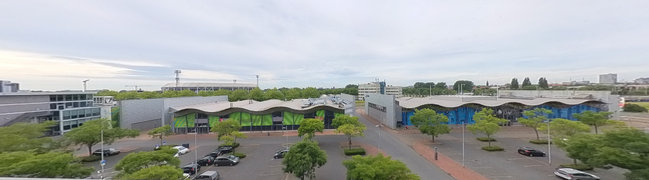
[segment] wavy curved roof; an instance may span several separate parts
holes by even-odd
[[[581,104],[587,102],[592,102],[605,103],[601,101],[593,99],[563,99],[547,98],[525,99],[512,99],[500,98],[497,100],[491,97],[477,97],[479,98],[471,97],[447,96],[431,96],[433,97],[415,98],[411,98],[407,97],[401,98],[396,99],[401,107],[409,109],[414,109],[421,106],[426,105],[436,105],[449,108],[453,108],[458,107],[469,104],[478,104],[483,106],[492,107],[500,106],[504,104],[512,103],[516,103],[525,105],[530,106],[536,106],[552,102],[564,104],[569,105],[576,105]]]
[[[284,101],[273,99],[271,100],[261,101],[247,100],[232,102],[228,102],[226,101],[222,102],[208,103],[177,107],[171,107],[172,111],[174,112],[192,109],[210,113],[214,113],[224,111],[230,109],[242,109],[255,112],[265,111],[274,108],[286,108],[291,109],[297,111],[303,111],[310,110],[315,108],[324,107],[328,107],[343,110],[339,105],[327,100],[324,104],[313,105],[303,108],[302,109],[303,102],[307,99],[299,99],[288,101]]]

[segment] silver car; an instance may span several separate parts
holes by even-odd
[[[598,180],[600,179],[598,176],[588,173],[577,170],[570,168],[558,168],[560,169],[555,169],[557,170],[553,173],[558,177],[568,180]]]

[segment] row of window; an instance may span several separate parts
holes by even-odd
[[[386,112],[386,107],[371,103],[368,103],[368,107],[375,109],[382,112]]]
[[[91,100],[93,99],[93,95],[89,94],[73,94],[69,95],[50,95],[50,102],[63,101],[70,101],[87,100]]]
[[[89,108],[85,109],[69,110],[63,111],[63,120],[74,119],[88,117],[93,117],[100,116],[100,109],[98,108]]]
[[[90,107],[94,106],[92,101],[82,101],[80,102],[76,102],[58,103],[51,103],[50,105],[50,109],[56,109],[61,110],[69,108],[89,107]]]
[[[64,121],[62,122],[63,130],[67,130],[81,126],[84,122],[89,121],[94,119],[91,118],[88,118],[84,119],[74,120],[68,121]]]

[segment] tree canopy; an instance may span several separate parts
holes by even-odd
[[[465,92],[471,92],[474,86],[474,83],[472,81],[464,80],[459,80],[454,83],[453,88],[455,91],[460,92],[460,89]],[[460,86],[463,84],[463,85],[461,88]]]
[[[516,90],[514,89],[519,89],[519,83],[517,78],[513,78],[511,81],[510,85],[510,89]]]
[[[71,153],[57,152],[49,152],[41,154],[38,154],[34,152],[26,151],[15,151],[17,152],[0,153],[0,176],[45,178],[86,178],[92,173],[93,169],[83,166]]]
[[[25,151],[29,150],[33,150],[37,152],[45,152],[59,147],[59,143],[51,138],[49,137],[44,137],[45,133],[50,129],[48,128],[58,123],[54,121],[47,121],[47,122],[38,124],[28,123],[18,123],[8,126],[4,127],[0,127],[0,153],[4,152]]]
[[[166,165],[162,165],[164,166],[155,166],[147,168],[145,168],[128,175],[126,175],[120,179],[131,180],[144,180],[148,179],[165,180],[174,180],[183,179],[183,170],[177,167]]]
[[[441,134],[446,134],[450,132],[450,129],[447,124],[449,118],[442,114],[439,114],[435,111],[431,109],[427,109],[415,110],[414,114],[411,118],[412,123],[419,129],[421,133],[426,134],[431,136],[434,143],[436,137],[437,137]]]
[[[397,160],[393,160],[389,157],[390,156],[386,157],[381,154],[374,156],[354,156],[350,159],[343,161],[343,165],[347,168],[347,180],[418,180],[420,179],[418,175],[412,173],[410,169],[403,163]]]
[[[313,141],[307,140],[303,140],[293,145],[286,154],[283,159],[282,163],[285,167],[283,168],[284,172],[293,174],[297,177],[303,180],[306,177],[313,179],[315,178],[315,169],[324,165],[327,161],[327,156],[325,151],[321,150],[317,143]]]
[[[227,120],[217,123],[215,123],[211,129],[212,132],[216,132],[217,133],[219,138],[222,136],[226,135],[230,135],[232,132],[239,131],[241,128],[241,126],[239,122],[233,119],[227,119]]]
[[[595,133],[598,134],[598,127],[603,126],[609,124],[614,124],[615,122],[616,121],[609,120],[609,116],[613,113],[611,112],[602,111],[600,112],[589,111],[585,111],[577,114],[573,114],[573,118],[574,117],[583,123],[589,125],[593,126],[595,129]]]
[[[163,149],[156,151],[146,151],[130,153],[118,162],[114,169],[121,171],[118,177],[127,176],[143,169],[152,167],[157,166],[169,166],[178,167],[180,164],[180,160],[173,156],[177,151],[177,150],[167,147],[163,147]]]
[[[166,136],[173,134],[172,130],[170,125],[164,125],[166,126],[162,126],[149,131],[148,134],[149,135],[150,135],[154,138],[159,138],[160,140],[160,145],[164,144],[163,143],[163,139],[165,135]]]
[[[358,117],[345,115],[340,116],[336,117],[332,120],[332,126],[336,127],[336,132],[345,134],[347,136],[348,140],[349,149],[351,149],[351,138],[355,136],[364,136],[363,132],[366,130],[366,126],[359,121],[358,122]]]
[[[250,91],[248,95],[249,95],[249,99],[255,100],[258,101],[262,101],[266,100],[265,95],[264,97],[264,92],[258,88],[255,88],[251,90]]]
[[[550,132],[554,139],[562,139],[570,137],[580,133],[585,133],[590,132],[590,127],[582,122],[569,120],[568,119],[556,118],[557,119],[552,119],[550,123]],[[539,126],[539,130],[543,132],[547,132],[547,124],[543,123],[545,124],[540,127]],[[556,141],[554,142],[561,143],[561,141],[560,141]]]
[[[488,147],[491,147],[491,136],[496,133],[500,130],[500,124],[508,122],[507,120],[494,116],[494,111],[488,108],[484,108],[474,115],[472,119],[476,122],[466,127],[473,133],[481,133],[487,136],[488,142]]]
[[[538,84],[539,88],[546,89],[550,88],[549,87],[548,83],[545,77],[541,77],[540,79],[539,77],[539,81]]]
[[[298,136],[301,136],[299,137],[305,136],[305,138],[310,140],[314,137],[316,132],[323,132],[324,128],[324,123],[322,120],[309,118],[310,119],[305,119],[300,123],[300,127],[298,129]]]
[[[273,99],[284,100],[285,98],[284,94],[276,88],[268,90],[264,93],[265,99]]]
[[[103,128],[103,139],[105,144],[112,144],[115,140],[127,137],[136,137],[140,133],[136,130],[124,129],[116,127],[112,127],[111,122],[106,119],[95,119],[97,120],[86,121],[82,126],[75,128],[68,132],[63,135],[67,140],[76,145],[86,145],[90,156],[92,153],[92,146],[93,146],[101,142],[101,131]]]
[[[526,77],[523,81],[521,85],[524,89],[525,87],[529,86],[532,86],[531,82],[529,78],[530,77]]]
[[[538,130],[538,128],[542,126],[544,122],[548,121],[549,120],[548,115],[552,114],[552,111],[548,109],[542,108],[536,108],[532,110],[527,110],[522,113],[526,117],[520,118],[517,120],[522,124],[533,129],[535,132],[537,140],[540,140]]]

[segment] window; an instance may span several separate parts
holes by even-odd
[[[92,116],[92,112],[93,114],[92,109],[85,109],[85,113],[87,117],[88,117]]]
[[[56,95],[50,95],[50,102],[56,101]]]
[[[74,101],[75,99],[75,101],[79,100],[79,95],[72,95]]]
[[[80,102],[80,107],[87,107],[86,104],[85,100],[84,102]]]
[[[65,109],[66,108],[72,108],[72,104],[73,103],[70,102],[66,103]]]
[[[89,94],[86,96],[86,100],[93,100],[93,95]]]
[[[209,117],[207,115],[202,113],[198,113],[197,115],[197,119],[206,119]]]
[[[57,105],[55,104],[50,104],[50,109],[57,109]]]
[[[70,119],[71,118],[70,113],[70,111],[63,111],[63,114],[64,120]]]
[[[71,128],[74,128],[78,127],[78,121],[74,120],[76,121],[72,121],[70,122]]]
[[[76,110],[72,110],[74,111],[70,111],[71,117],[71,119],[75,119],[78,118],[78,111]]]
[[[94,110],[93,108],[93,116],[99,116],[100,115],[99,108],[95,108]]]
[[[73,107],[76,107],[74,108],[79,107],[80,107],[79,104],[79,102],[73,102]]]
[[[65,97],[65,101],[72,101],[72,95],[66,95]]]
[[[80,100],[88,100],[86,98],[86,94],[81,94],[80,96]]]

